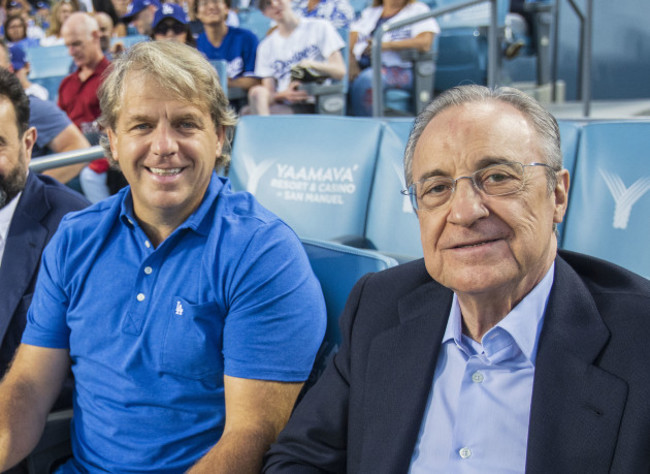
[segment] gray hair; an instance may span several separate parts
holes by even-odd
[[[196,49],[177,42],[167,41],[148,41],[135,44],[113,62],[98,92],[102,114],[98,121],[102,127],[115,130],[121,108],[128,105],[122,102],[128,76],[133,73],[142,73],[154,80],[173,98],[190,103],[202,109],[207,109],[216,128],[224,126],[226,134],[221,156],[216,157],[215,168],[226,167],[229,161],[230,141],[232,129],[236,123],[236,118],[222,89],[216,71],[211,65]],[[110,160],[114,164],[107,137],[103,135],[101,144]]]
[[[434,117],[447,108],[468,103],[477,102],[498,101],[510,104],[522,113],[532,125],[540,139],[541,151],[547,163],[553,169],[547,169],[549,192],[554,189],[556,182],[556,171],[562,170],[562,154],[560,146],[560,134],[557,122],[553,116],[531,97],[517,89],[506,87],[491,89],[484,86],[472,85],[454,87],[444,92],[434,99],[416,118],[406,146],[404,158],[404,170],[406,185],[409,186],[413,183],[412,164],[416,146],[425,128]]]

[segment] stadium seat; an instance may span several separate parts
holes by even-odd
[[[217,72],[219,78],[220,84],[227,97],[229,92],[228,88],[227,65],[227,60],[209,60],[210,64],[214,67]]]
[[[647,239],[650,232],[650,163],[647,156],[650,145],[650,122],[618,121],[614,122],[595,122],[585,125],[581,131],[577,158],[562,242],[562,248],[585,253],[611,261],[650,279],[650,253],[648,249]]]
[[[422,250],[418,220],[408,197],[401,194],[400,190],[405,188],[403,169],[403,163],[404,151],[408,137],[413,124],[413,119],[394,119],[386,121],[382,135],[378,153],[378,159],[369,203],[365,234],[366,239],[375,249],[393,256],[400,261],[404,261],[422,257]]]
[[[327,326],[325,338],[317,355],[313,371],[305,386],[311,386],[321,373],[340,345],[341,339],[338,322],[350,292],[355,283],[364,275],[371,272],[377,272],[391,267],[397,264],[395,260],[372,251],[357,249],[334,243],[308,239],[302,239],[303,246],[308,256],[313,270],[321,285],[327,309]]]
[[[367,207],[382,127],[382,122],[367,118],[339,117],[324,115],[293,115],[289,116],[245,116],[240,119],[235,135],[229,176],[234,189],[250,191],[264,205],[291,225],[300,237],[328,240],[344,235],[363,235]]]
[[[32,47],[28,47],[26,50],[27,57],[30,64],[30,71],[29,80],[42,86],[48,90],[50,100],[57,101],[58,89],[61,81],[70,73],[73,63],[66,47],[62,45],[59,46],[43,47],[38,46]]]
[[[576,159],[578,149],[580,133],[583,124],[582,122],[567,120],[558,120],[558,124],[560,129],[561,141],[561,147],[563,158],[563,167],[568,170],[572,181],[574,176]],[[561,245],[564,229],[564,222],[558,225],[558,243]]]
[[[239,23],[239,27],[252,31],[260,41],[264,38],[271,27],[271,20],[265,16],[263,14],[259,9],[253,6],[246,8],[242,8],[238,10]]]

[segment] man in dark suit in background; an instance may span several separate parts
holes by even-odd
[[[650,382],[646,376],[650,354],[650,282],[615,265],[583,255],[557,250],[556,224],[562,221],[567,205],[569,175],[563,167],[557,121],[532,99],[517,90],[467,86],[449,90],[431,103],[416,121],[405,152],[405,180],[420,222],[424,258],[362,279],[353,290],[341,320],[342,347],[317,384],[304,397],[266,459],[265,472],[438,473],[458,472],[599,473],[649,472],[650,468]]]
[[[0,376],[5,372],[20,341],[25,324],[25,318],[34,288],[42,250],[55,232],[62,217],[68,212],[84,208],[89,203],[85,198],[50,177],[28,172],[28,165],[37,135],[36,129],[29,126],[29,101],[18,79],[6,69],[0,67],[0,342]]]

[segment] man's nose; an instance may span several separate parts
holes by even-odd
[[[174,131],[170,124],[166,123],[159,123],[154,130],[152,140],[152,149],[153,153],[162,156],[172,155],[178,151],[178,146],[175,138],[174,137]]]
[[[474,184],[470,177],[462,177],[457,180],[454,192],[450,198],[450,210],[448,216],[448,221],[460,225],[468,227],[478,220],[489,215],[489,211],[485,205],[483,196]]]

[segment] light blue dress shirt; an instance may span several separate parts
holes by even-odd
[[[485,334],[480,344],[462,334],[461,313],[456,294],[453,298],[451,311],[438,358],[431,390],[409,470],[411,474],[432,473],[522,473],[525,469],[528,429],[537,347],[549,294],[553,283],[554,263],[541,281],[509,314]]]

